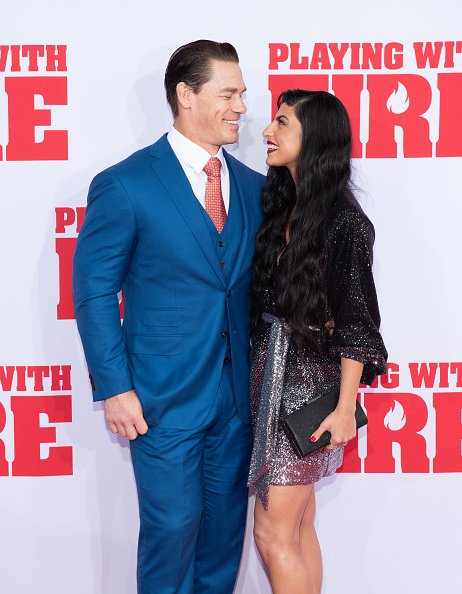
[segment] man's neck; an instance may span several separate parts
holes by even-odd
[[[208,152],[211,156],[215,156],[221,147],[202,142],[197,137],[197,133],[184,123],[176,119],[175,118],[173,125],[176,130],[185,137],[192,142],[196,144]]]

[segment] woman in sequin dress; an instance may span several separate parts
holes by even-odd
[[[252,287],[251,407],[255,438],[249,480],[256,492],[254,533],[257,546],[266,565],[275,594],[319,594],[322,580],[321,554],[313,522],[315,507],[314,483],[323,477],[332,475],[342,463],[344,446],[357,434],[354,413],[359,382],[371,383],[375,376],[385,372],[387,354],[379,332],[380,318],[372,272],[373,226],[358,204],[350,189],[351,133],[347,112],[339,100],[327,92],[290,90],[279,96],[277,117],[262,133],[268,142],[268,181],[263,200],[265,220],[257,236]],[[339,406],[325,420],[311,438],[314,442],[325,431],[331,432],[331,441],[327,447],[301,459],[296,456],[279,422],[311,398],[340,384]]]

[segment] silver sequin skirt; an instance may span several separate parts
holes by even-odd
[[[283,324],[276,318],[271,318],[278,323],[265,324],[267,330],[259,334],[252,344],[251,355],[250,401],[255,440],[250,472],[249,483],[254,486],[256,493],[263,505],[267,510],[269,485],[296,485],[313,483],[324,477],[334,474],[343,461],[343,446],[332,450],[321,449],[303,458],[299,458],[294,451],[281,426],[281,419],[299,408],[313,397],[340,384],[341,371],[339,365],[329,356],[318,353],[301,356],[284,330]],[[268,412],[268,408],[279,408],[272,413]],[[268,367],[270,367],[270,379],[268,380]],[[281,377],[277,388],[278,373]],[[262,427],[258,424],[268,424],[268,427]]]

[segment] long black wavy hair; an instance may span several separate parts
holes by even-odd
[[[313,332],[309,326],[321,327],[326,323],[328,306],[326,293],[325,252],[326,226],[330,207],[340,197],[351,193],[351,129],[348,114],[342,103],[330,93],[295,89],[282,92],[277,101],[278,109],[283,103],[292,107],[302,129],[301,145],[296,166],[295,182],[286,166],[269,167],[267,184],[263,197],[264,222],[257,235],[251,291],[252,325],[254,331],[264,309],[264,293],[272,281],[273,273],[278,265],[275,290],[278,314],[289,323],[300,346],[309,350],[319,348],[319,332]],[[288,230],[289,242],[285,243]]]

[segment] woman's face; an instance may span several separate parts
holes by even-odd
[[[294,108],[283,103],[277,113],[273,121],[262,133],[267,140],[268,149],[266,163],[270,166],[286,166],[295,180],[296,165],[301,147],[302,131],[301,125],[294,112]]]

